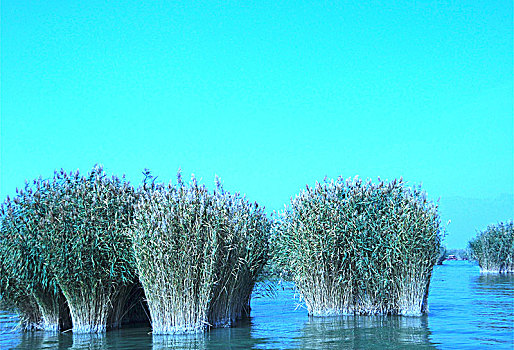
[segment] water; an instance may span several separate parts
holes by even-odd
[[[150,328],[131,328],[108,332],[104,335],[74,335],[70,332],[59,334],[47,334],[43,332],[20,332],[11,330],[17,321],[8,313],[0,311],[0,349],[179,349],[412,349],[475,349],[479,348],[514,349],[514,275],[480,275],[478,267],[467,262],[453,261],[435,267],[429,298],[429,314],[422,317],[347,317],[309,318],[305,309],[297,306],[298,301],[292,288],[279,289],[276,298],[264,297],[252,300],[251,318],[241,323],[238,327],[213,330],[205,334],[181,336],[152,336]]]

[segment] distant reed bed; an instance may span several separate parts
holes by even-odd
[[[514,225],[512,220],[508,222],[501,222],[495,225],[490,225],[484,230],[478,233],[476,237],[469,242],[469,248],[474,259],[478,261],[482,273],[514,273]]]
[[[346,180],[340,177],[336,180],[327,180],[305,189],[293,199],[275,225],[273,237],[276,261],[292,278],[305,301],[309,314],[316,316],[350,314],[370,315],[379,314],[419,315],[427,310],[427,299],[432,271],[440,253],[442,234],[436,204],[428,201],[425,194],[419,187],[407,188],[401,179],[388,182],[363,182],[360,178]]]

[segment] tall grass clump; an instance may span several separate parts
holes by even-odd
[[[120,325],[121,320],[127,307],[126,302],[131,296],[137,280],[130,239],[126,233],[132,219],[135,191],[128,181],[115,176],[107,177],[100,166],[96,166],[86,175],[81,175],[78,171],[67,173],[63,170],[56,172],[51,180],[38,180],[36,186],[45,194],[38,205],[41,212],[40,229],[42,254],[49,269],[53,274],[65,298],[71,314],[74,333],[91,333],[104,332],[108,326],[116,327]]]
[[[345,180],[341,177],[336,180],[327,180],[312,187],[308,187],[293,199],[276,225],[273,239],[277,262],[292,278],[304,299],[310,315],[320,316],[327,315],[358,314],[362,315],[381,314],[418,315],[426,311],[429,285],[433,268],[439,255],[442,236],[436,205],[428,200],[419,187],[407,188],[402,180],[389,182],[380,181],[376,184],[370,181],[364,182],[358,178]]]
[[[42,328],[42,316],[39,308],[33,295],[27,292],[28,287],[26,283],[11,272],[7,265],[8,256],[4,252],[3,247],[0,247],[0,306],[2,309],[14,312],[18,314],[20,319],[20,325],[23,330],[37,330]],[[0,245],[3,243],[3,231]]]
[[[478,233],[478,235],[469,242],[469,248],[474,259],[478,261],[482,273],[514,273],[514,228],[513,221],[505,223],[501,222],[496,225],[489,225],[486,230]]]
[[[133,244],[139,277],[143,286],[150,311],[153,333],[158,334],[201,332],[207,328],[228,326],[249,313],[249,301],[257,277],[268,259],[268,244],[270,225],[262,207],[248,202],[242,195],[227,193],[217,179],[216,191],[210,192],[193,178],[189,184],[182,182],[179,172],[177,185],[145,184],[140,188],[132,233]]]
[[[442,265],[447,256],[447,251],[445,246],[441,245],[440,247],[439,254],[437,261],[437,265]]]
[[[40,205],[42,198],[47,194],[39,187],[32,189],[27,182],[24,190],[17,190],[16,196],[12,199],[8,197],[2,205],[1,212],[0,257],[0,293],[5,303],[10,304],[12,309],[19,314],[24,329],[42,329],[48,331],[57,331],[69,327],[70,322],[69,313],[62,293],[42,254],[43,249],[40,231],[42,218]]]

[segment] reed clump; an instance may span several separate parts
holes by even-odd
[[[437,261],[437,265],[443,265],[443,263],[447,256],[447,252],[446,247],[445,248],[442,244],[439,251],[439,255]]]
[[[249,313],[249,301],[257,277],[268,259],[268,244],[270,223],[262,208],[256,203],[251,204],[242,195],[226,192],[217,178],[215,191],[211,192],[204,186],[198,184],[194,177],[189,184],[182,182],[179,172],[177,185],[165,185],[146,182],[140,189],[131,233],[138,273],[147,299],[154,334],[191,333],[203,331],[210,327],[230,326],[233,322]]]
[[[43,256],[43,250],[40,227],[41,219],[41,198],[47,195],[39,186],[33,190],[27,182],[24,190],[17,190],[16,196],[12,199],[8,197],[2,205],[1,212],[0,253],[0,294],[3,301],[19,314],[23,329],[30,330],[41,329],[47,331],[59,331],[70,327],[69,311],[62,293]]]
[[[351,314],[365,315],[384,314],[419,315],[427,311],[427,298],[432,271],[439,255],[442,236],[436,204],[427,200],[426,195],[419,187],[407,188],[402,179],[389,182],[380,181],[376,184],[370,181],[364,182],[358,178],[346,180],[340,177],[335,181],[326,179],[312,187],[308,187],[293,199],[276,223],[273,238],[277,262],[293,280],[305,301],[309,314],[316,316]]]
[[[478,261],[481,273],[514,273],[514,225],[512,220],[508,222],[501,222],[496,225],[489,225],[485,230],[478,233],[476,237],[469,242],[469,248],[474,259]]]
[[[4,262],[7,256],[0,252],[0,307],[5,310],[11,311],[18,314],[20,321],[20,328],[24,330],[38,330],[43,328],[42,321],[43,323],[42,315],[34,297],[30,294],[26,292],[28,287],[24,282],[11,273]]]
[[[126,304],[137,282],[130,239],[125,233],[132,219],[135,191],[128,182],[115,176],[107,177],[100,166],[96,166],[85,177],[77,172],[68,173],[62,170],[55,173],[53,179],[44,181],[40,179],[36,181],[37,192],[33,195],[38,198],[37,207],[40,217],[38,225],[40,238],[41,256],[63,294],[70,311],[74,333],[93,333],[104,332],[107,327],[118,327],[124,314],[122,309],[126,309]]]

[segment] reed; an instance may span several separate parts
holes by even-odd
[[[148,302],[154,334],[190,333],[201,332],[208,328],[228,326],[249,313],[249,300],[257,277],[268,259],[268,243],[270,224],[262,208],[257,203],[251,204],[242,195],[226,192],[217,178],[215,192],[209,192],[205,186],[198,184],[194,177],[189,184],[183,183],[179,172],[177,185],[165,185],[145,182],[139,191],[139,199],[135,209],[135,217],[131,232],[138,273]]]
[[[36,185],[45,194],[38,205],[42,214],[40,224],[42,255],[62,291],[70,310],[74,333],[93,333],[104,332],[108,326],[119,327],[123,313],[119,308],[126,308],[125,302],[130,294],[136,280],[135,268],[130,240],[126,232],[132,217],[135,192],[128,182],[115,176],[107,177],[100,166],[95,166],[85,177],[76,172],[67,173],[62,170],[55,173],[52,180],[46,181],[39,180]]]
[[[419,187],[407,188],[401,179],[375,184],[370,181],[364,182],[358,178],[345,180],[341,177],[336,180],[325,180],[312,187],[308,187],[293,199],[274,226],[273,240],[276,251],[275,258],[277,262],[293,280],[305,301],[309,314],[316,316],[352,314],[385,314],[418,315],[426,311],[429,285],[433,267],[438,257],[442,235],[436,205],[429,201]]]
[[[447,252],[446,247],[445,248],[442,244],[439,251],[439,254],[436,265],[443,265],[443,263],[447,256]]]
[[[2,273],[0,277],[2,281],[2,289],[6,300],[10,300],[21,317],[24,329],[42,329],[46,331],[56,331],[66,329],[70,324],[69,311],[54,276],[49,269],[42,255],[41,237],[39,227],[41,217],[40,204],[41,197],[46,194],[39,191],[34,191],[26,182],[25,190],[16,190],[17,194],[12,200],[8,197],[2,205],[1,213],[2,219],[0,238],[0,252],[2,263]]]
[[[474,259],[478,261],[481,273],[514,273],[514,229],[513,220],[505,223],[501,222],[496,225],[489,225],[486,230],[479,232],[476,237],[469,242],[469,248]]]
[[[43,328],[43,319],[39,308],[34,297],[29,293],[27,293],[28,286],[7,268],[5,262],[8,256],[4,255],[0,247],[0,307],[5,310],[11,311],[19,315],[20,322],[19,327],[23,330],[38,330]]]

